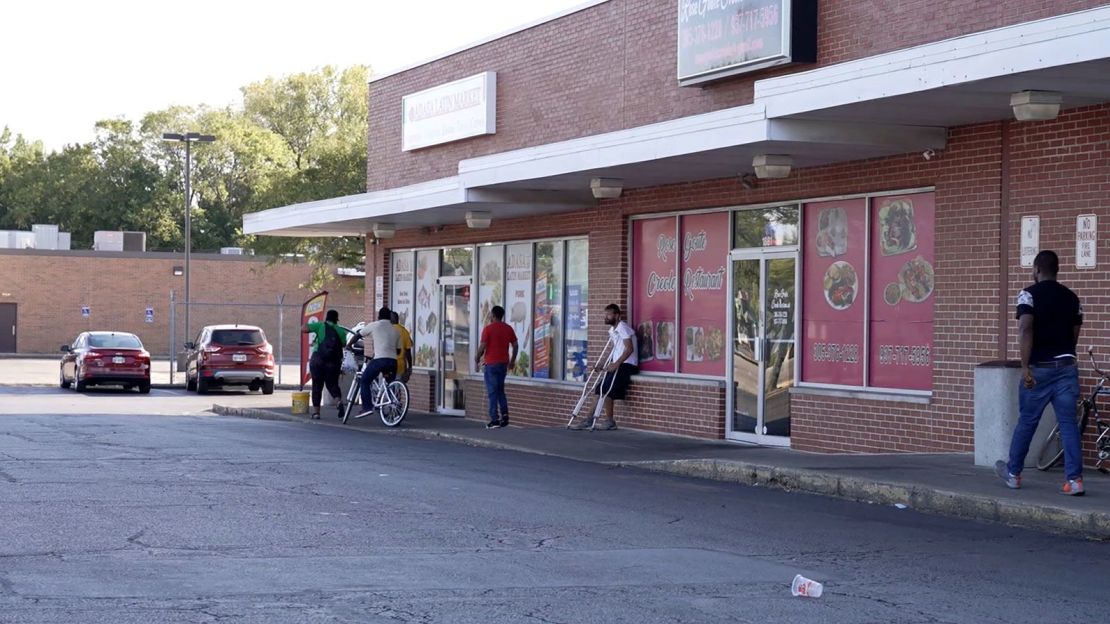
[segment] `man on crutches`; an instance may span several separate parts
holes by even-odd
[[[570,424],[569,428],[573,430],[612,430],[617,428],[613,414],[613,400],[625,400],[632,375],[638,372],[638,358],[635,333],[629,325],[621,319],[621,310],[617,304],[609,304],[605,309],[605,322],[609,327],[609,343],[611,354],[607,362],[599,362],[594,370],[606,372],[596,389],[600,401],[604,401],[604,417],[591,423],[588,416],[580,418]]]

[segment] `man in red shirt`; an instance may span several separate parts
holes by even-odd
[[[504,386],[507,372],[514,367],[518,353],[518,344],[516,335],[511,326],[503,322],[505,310],[500,306],[494,306],[489,313],[493,321],[483,329],[475,359],[476,368],[482,366],[483,355],[485,360],[484,379],[487,392],[490,419],[486,426],[487,429],[507,426],[509,421],[507,399]],[[511,344],[511,356],[508,350]]]

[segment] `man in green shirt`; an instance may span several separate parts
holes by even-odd
[[[312,382],[312,419],[319,419],[323,387],[327,387],[328,391],[339,404],[339,413],[343,413],[343,406],[339,384],[343,354],[343,345],[347,343],[348,330],[338,325],[338,310],[331,309],[326,313],[325,322],[309,322],[304,325],[302,332],[315,334],[314,349],[309,361],[309,369]]]

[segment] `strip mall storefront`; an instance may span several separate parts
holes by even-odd
[[[472,364],[478,337],[492,305],[502,305],[521,342],[521,355],[507,385],[514,424],[565,425],[589,366],[607,339],[601,311],[609,302],[621,304],[637,333],[641,371],[616,419],[624,427],[829,452],[969,451],[973,444],[973,370],[982,361],[1016,356],[1011,297],[1027,280],[1036,249],[1054,249],[1062,256],[1062,279],[1083,296],[1088,322],[1083,344],[1110,347],[1105,317],[1110,283],[1097,268],[1100,223],[1110,223],[1110,89],[1092,78],[1110,67],[1110,50],[1089,50],[1089,43],[1110,38],[1110,9],[1049,13],[1036,22],[999,17],[973,32],[923,32],[918,46],[836,53],[840,10],[868,3],[763,1],[735,35],[748,42],[757,22],[789,37],[762,40],[763,53],[718,72],[697,64],[725,50],[713,43],[718,21],[725,38],[735,23],[709,10],[694,16],[685,2],[602,0],[372,83],[368,193],[248,214],[245,231],[273,235],[367,235],[367,308],[385,304],[397,310],[415,339],[414,407],[481,419],[486,412],[483,383]],[[1053,119],[1015,122],[1011,94],[1041,88],[1062,95],[1063,108]],[[571,55],[582,76],[603,76],[595,92],[566,82],[564,64],[535,62],[535,57]],[[614,69],[604,42],[617,40],[643,54]],[[805,46],[807,7],[817,12],[812,46]]]

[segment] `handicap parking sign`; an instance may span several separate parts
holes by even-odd
[[[81,309],[81,315],[86,318],[90,317],[91,313],[91,309],[90,306],[82,306]]]
[[[154,308],[148,307],[145,311],[145,323],[154,323]]]

